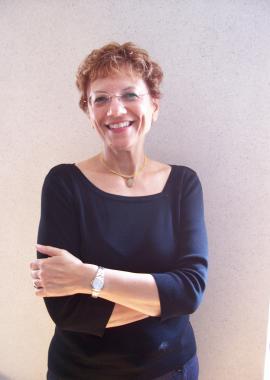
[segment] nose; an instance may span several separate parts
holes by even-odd
[[[127,111],[125,107],[119,98],[115,97],[112,97],[110,102],[109,105],[107,112],[107,116],[117,116],[122,115],[127,113]]]

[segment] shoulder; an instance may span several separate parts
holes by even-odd
[[[46,176],[45,175],[45,180],[49,181],[53,181],[53,182],[57,181],[61,181],[70,179],[72,176],[73,171],[74,167],[74,164],[64,163],[63,163],[52,167],[48,172]]]
[[[74,182],[74,164],[72,164],[63,163],[55,166],[50,169],[49,170],[45,177],[43,185],[43,191],[56,191],[58,192],[71,194]]]
[[[66,163],[63,163],[56,165],[51,168],[48,173],[47,176],[54,177],[59,177],[64,176],[69,174],[72,169],[71,169],[74,165],[75,164]]]
[[[171,165],[173,169],[174,173],[174,177],[173,175],[174,182],[180,190],[182,194],[183,195],[196,191],[202,192],[202,187],[200,179],[196,171],[193,169],[187,166],[181,165]]]
[[[172,164],[171,166],[172,166],[177,173],[188,176],[193,176],[197,175],[196,171],[193,169],[187,166],[181,165]]]
[[[193,179],[198,178],[197,172],[193,169],[187,166],[181,165],[177,165],[173,164],[172,166],[171,164],[172,169],[175,173],[176,174],[175,177],[182,182],[187,182]]]

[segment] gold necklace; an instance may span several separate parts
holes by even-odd
[[[125,180],[126,185],[130,188],[133,187],[135,178],[144,168],[146,164],[147,160],[147,158],[148,157],[144,156],[144,161],[141,167],[131,175],[126,175],[116,171],[110,168],[105,161],[103,156],[104,155],[100,154],[101,163],[103,164],[106,169],[112,173],[121,177]]]

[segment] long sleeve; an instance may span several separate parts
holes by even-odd
[[[41,214],[38,232],[38,243],[65,249],[80,259],[80,225],[76,215],[75,201],[72,186],[68,181],[68,177],[63,175],[63,171],[58,170],[59,166],[52,169],[48,174],[45,179],[42,190],[41,203]],[[77,294],[72,296],[56,297],[45,297],[44,300],[48,311],[52,319],[58,327],[65,330],[102,336],[113,309],[114,303],[99,298],[95,300],[88,295],[82,294]],[[37,252],[37,258],[45,258],[45,256]]]
[[[161,320],[164,320],[186,314],[191,314],[196,310],[200,303],[205,288],[207,276],[207,258],[208,254],[207,237],[204,219],[203,194],[201,185],[198,177],[194,171],[189,169],[183,177],[180,203],[180,226],[179,228],[180,240],[177,258],[174,268],[169,272],[152,274],[157,284],[161,306]]]

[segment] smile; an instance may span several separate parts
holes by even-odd
[[[127,121],[118,123],[110,124],[106,124],[106,127],[112,130],[121,129],[126,128],[132,125],[133,121]]]

